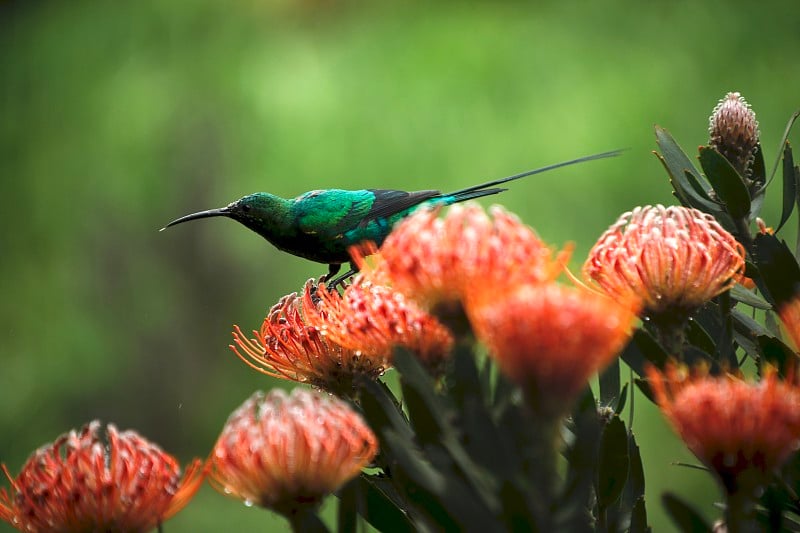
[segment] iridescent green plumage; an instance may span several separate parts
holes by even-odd
[[[310,191],[292,199],[286,199],[264,192],[248,195],[222,208],[190,214],[170,222],[165,228],[187,221],[206,217],[223,216],[234,219],[260,235],[281,250],[313,261],[329,265],[329,277],[337,272],[341,264],[349,262],[348,247],[364,241],[373,241],[379,246],[390,232],[394,224],[422,206],[448,205],[474,198],[496,194],[505,190],[496,186],[506,182],[571,164],[618,155],[618,150],[571,160],[444,194],[436,190],[409,192],[396,190],[376,189],[349,190],[331,189]]]

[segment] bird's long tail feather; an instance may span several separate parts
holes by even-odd
[[[501,184],[528,176],[571,165],[588,161],[618,156],[622,153],[622,150],[614,150],[606,152],[590,155],[542,167],[499,179],[483,183],[442,195],[445,197],[453,197],[458,202],[487,195],[496,194],[505,190],[501,188],[491,188]]]

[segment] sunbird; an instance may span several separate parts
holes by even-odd
[[[329,269],[325,279],[330,287],[334,287],[358,271],[350,259],[348,247],[366,241],[372,241],[379,247],[391,231],[394,224],[422,207],[445,206],[472,199],[496,194],[508,190],[497,186],[514,180],[577,163],[619,155],[620,149],[583,157],[550,165],[443,194],[438,190],[407,191],[386,189],[368,189],[354,190],[332,189],[313,190],[289,200],[266,192],[257,192],[243,197],[221,208],[206,210],[186,215],[170,222],[160,230],[188,221],[210,217],[226,217],[237,221],[264,238],[280,250],[309,260],[328,265]],[[328,281],[339,272],[342,264],[350,262],[350,270],[332,281]]]

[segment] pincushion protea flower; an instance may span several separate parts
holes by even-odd
[[[319,303],[314,306],[311,291],[305,290],[303,300],[308,323],[318,328],[330,339],[339,344],[368,356],[373,353],[390,362],[392,351],[395,346],[402,346],[414,352],[429,366],[434,367],[447,358],[453,343],[453,338],[449,331],[433,317],[420,309],[414,303],[392,288],[374,283],[358,275],[341,295],[336,291],[329,291],[323,284],[318,291]]]
[[[254,339],[246,338],[237,326],[234,331],[234,344],[230,347],[240,358],[253,368],[271,376],[308,383],[335,393],[347,393],[361,376],[372,380],[382,374],[391,364],[392,351],[397,345],[416,351],[426,363],[434,366],[448,355],[453,341],[451,335],[439,322],[389,287],[379,286],[358,275],[353,283],[346,287],[343,294],[315,285],[311,279],[305,284],[302,295],[292,294],[285,297],[271,309]]]
[[[3,464],[3,469],[12,486],[10,491],[0,490],[0,518],[23,532],[75,532],[100,531],[142,532],[154,529],[185,506],[194,495],[202,482],[201,461],[195,459],[181,479],[179,465],[173,457],[132,431],[119,432],[112,424],[107,427],[107,444],[99,436],[100,423],[94,420],[79,431],[72,431],[36,451],[26,463],[16,480],[12,478]]]
[[[716,473],[728,494],[734,494],[741,490],[753,491],[755,485],[765,482],[773,471],[781,466],[798,447],[800,440],[800,390],[794,380],[781,382],[774,369],[766,369],[760,382],[750,383],[733,376],[710,377],[706,368],[699,368],[692,371],[670,364],[661,372],[651,366],[647,371],[647,376],[658,406],[694,455]]]
[[[499,290],[525,282],[536,283],[551,281],[559,275],[568,258],[568,252],[561,253],[556,261],[552,260],[553,253],[530,228],[521,223],[515,216],[496,206],[490,209],[490,217],[479,205],[467,203],[452,206],[444,218],[438,218],[438,210],[419,210],[399,224],[387,238],[380,249],[382,258],[374,273],[378,280],[391,283],[392,287],[429,309],[440,302],[466,299],[475,285],[484,284]]]
[[[755,114],[746,101],[738,92],[729,92],[715,107],[709,119],[709,145],[722,154],[742,176],[747,178],[751,175],[755,152],[759,142],[759,132]]]
[[[548,416],[556,416],[566,411],[587,382],[591,375],[607,366],[618,354],[629,338],[636,312],[635,300],[621,304],[597,292],[550,283],[542,285],[524,285],[503,297],[494,299],[480,298],[480,304],[469,306],[467,310],[477,335],[487,346],[490,353],[506,376],[523,387],[532,406],[539,412]]]
[[[232,413],[216,443],[207,464],[209,481],[219,492],[278,512],[288,517],[315,509],[323,498],[357,475],[364,466],[371,462],[378,449],[376,437],[359,415],[344,402],[334,397],[310,390],[294,389],[291,394],[275,388],[268,395],[258,391]]]
[[[742,279],[745,267],[745,251],[742,245],[710,215],[692,208],[656,205],[639,207],[622,215],[600,238],[591,250],[583,268],[584,276],[595,281],[611,296],[617,298],[639,297],[644,300],[644,314],[653,319],[668,313],[683,318],[714,297],[731,288]]]

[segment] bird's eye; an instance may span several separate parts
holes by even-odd
[[[244,212],[249,212],[252,206],[245,204],[241,206],[241,210]]]

